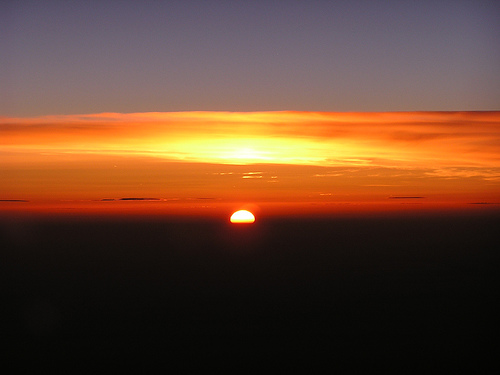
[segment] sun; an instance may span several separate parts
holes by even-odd
[[[231,215],[230,220],[231,223],[245,224],[249,224],[254,223],[255,219],[254,215],[249,211],[245,210],[238,210]]]

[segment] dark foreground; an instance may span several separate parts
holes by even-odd
[[[11,358],[50,354],[63,358],[85,350],[95,356],[103,356],[126,347],[133,353],[161,351],[170,344],[179,349],[216,351],[225,345],[234,351],[240,348],[268,348],[273,351],[320,345],[326,352],[332,348],[349,348],[357,352],[383,347],[388,358],[402,348],[439,354],[458,349],[462,355],[479,351],[486,357],[497,352],[489,340],[498,338],[494,302],[498,299],[497,280],[499,262],[498,241],[498,215],[485,216],[376,218],[304,220],[263,220],[251,226],[232,226],[224,222],[197,221],[81,219],[3,220],[1,224],[1,270],[2,336],[9,344]]]

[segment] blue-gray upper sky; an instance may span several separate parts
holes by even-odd
[[[334,111],[480,110],[500,110],[500,2],[493,1],[247,1],[26,1],[2,1],[0,8],[0,116],[27,116],[86,113],[207,110],[244,111],[281,110]]]

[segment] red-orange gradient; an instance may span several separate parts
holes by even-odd
[[[224,215],[244,204],[255,204],[266,214],[327,214],[378,211],[477,209],[499,209],[500,203],[500,112],[325,113],[307,112],[181,112],[169,113],[104,114],[31,118],[0,118],[0,211],[6,213],[21,212],[102,213],[178,215]]]

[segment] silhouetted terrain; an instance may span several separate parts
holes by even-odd
[[[183,342],[187,345],[212,342],[243,343],[283,343],[300,345],[323,340],[332,345],[353,345],[391,343],[396,347],[409,344],[439,350],[450,345],[488,348],[487,339],[497,337],[494,301],[498,299],[497,278],[499,261],[497,216],[426,217],[313,219],[263,219],[250,226],[236,226],[220,221],[170,221],[166,219],[87,219],[3,220],[1,227],[1,299],[4,313],[2,335],[26,350],[24,343],[35,343],[43,349],[57,344],[60,351],[78,341],[95,349],[131,342],[144,344]]]

